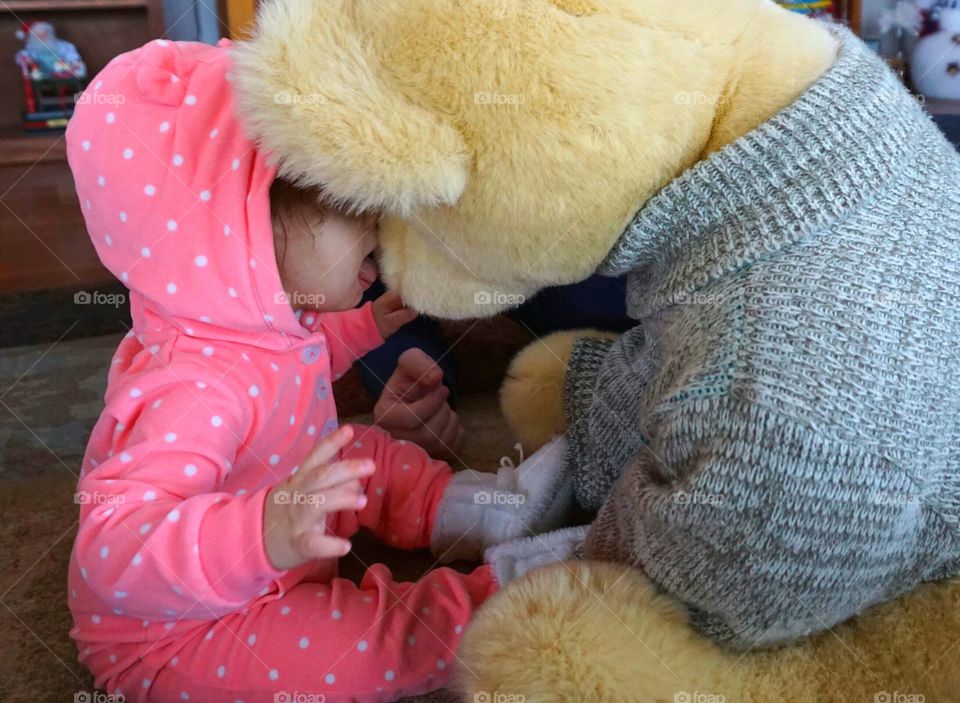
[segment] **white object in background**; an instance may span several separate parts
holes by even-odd
[[[914,86],[924,96],[937,99],[960,100],[960,9],[946,8],[940,11],[940,30],[921,39],[915,47],[911,62],[911,75]]]

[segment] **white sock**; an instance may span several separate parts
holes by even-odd
[[[588,532],[589,525],[583,525],[523,538],[495,546],[485,551],[483,560],[492,567],[496,581],[502,587],[533,569],[545,565],[578,557],[578,552]]]
[[[443,563],[463,558],[477,560],[486,548],[530,534],[536,534],[562,525],[572,504],[572,482],[564,472],[565,440],[556,437],[518,467],[501,467],[496,474],[469,470],[456,473],[447,488],[438,509],[430,546]]]

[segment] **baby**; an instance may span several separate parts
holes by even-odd
[[[120,344],[110,367],[105,407],[89,439],[79,481],[80,523],[69,568],[69,602],[81,661],[94,673],[97,685],[136,701],[260,702],[291,699],[295,691],[324,701],[387,701],[444,686],[452,668],[459,639],[475,608],[509,577],[508,570],[484,564],[466,575],[445,567],[431,571],[416,583],[397,583],[383,564],[370,566],[359,585],[337,577],[337,560],[350,551],[350,537],[363,527],[398,549],[432,548],[439,561],[480,558],[486,548],[559,525],[571,494],[560,472],[562,443],[553,443],[515,470],[452,473],[448,465],[374,427],[338,426],[330,383],[415,315],[394,293],[356,307],[376,276],[377,218],[352,214],[321,202],[320,191],[284,183],[264,154],[248,141],[234,111],[229,79],[229,42],[216,46],[158,41],[114,59],[90,86],[96,98],[80,105],[67,130],[68,155],[88,229],[103,263],[129,287],[133,328]]]

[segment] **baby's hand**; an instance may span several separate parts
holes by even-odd
[[[267,495],[264,511],[264,540],[266,553],[272,565],[279,570],[291,569],[314,559],[340,558],[350,551],[351,545],[349,541],[326,533],[326,515],[337,511],[362,509],[368,503],[359,480],[375,472],[375,464],[369,460],[352,460],[330,463],[352,439],[353,430],[347,425],[319,442],[303,463],[299,472],[278,484]]]
[[[384,339],[396,332],[399,328],[415,319],[419,313],[412,309],[405,306],[398,292],[392,291],[387,291],[373,302],[373,313],[378,330]]]

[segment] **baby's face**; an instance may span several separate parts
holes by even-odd
[[[353,216],[333,208],[310,204],[298,206],[298,210],[284,216],[279,224],[274,225],[274,240],[281,280],[293,308],[321,311],[347,310],[356,306],[364,293],[376,279],[379,274],[373,254],[378,242],[378,219],[376,215]]]

